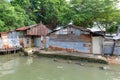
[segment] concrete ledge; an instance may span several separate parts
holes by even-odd
[[[77,54],[76,56],[76,53],[62,53],[54,52],[53,50],[53,53],[48,51],[38,51],[40,52],[36,52],[34,53],[40,57],[44,57],[55,58],[60,58],[70,60],[77,60],[85,62],[99,63],[106,64],[108,64],[108,61],[105,59],[100,58],[96,56],[88,56],[91,54]]]

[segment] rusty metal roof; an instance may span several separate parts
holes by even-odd
[[[28,26],[21,27],[16,29],[16,31],[24,31],[30,29],[32,27],[36,26],[37,24]]]
[[[45,25],[41,24],[36,24],[34,25],[29,26],[18,28],[17,27],[16,31],[26,31],[26,34],[24,35],[33,36],[43,36],[47,35],[48,31],[48,29]]]
[[[16,31],[23,31],[28,29],[30,27],[19,27],[21,28],[17,28]]]

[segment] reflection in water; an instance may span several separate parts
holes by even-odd
[[[8,59],[10,60],[6,59],[3,63],[1,60],[0,65],[0,77],[5,76],[3,75],[11,74],[15,73],[15,70],[18,65],[19,61],[19,59],[17,58],[13,58],[15,59]],[[2,57],[3,57],[3,56],[2,55]],[[8,57],[7,56],[7,58],[8,58]]]
[[[28,57],[27,60],[27,64],[29,65],[33,63],[33,57]]]

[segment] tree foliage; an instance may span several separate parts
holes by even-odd
[[[116,31],[116,27],[119,23],[120,25],[120,11],[117,7],[116,9],[116,4],[117,4],[119,0],[71,0],[70,4],[73,11],[75,12],[72,18],[72,19],[74,22],[74,24],[84,27],[88,27],[93,26],[93,22],[98,22],[104,26],[107,30],[107,32],[108,32],[112,33]]]
[[[15,4],[19,5],[26,10],[27,13],[29,14],[31,18],[29,19],[32,19],[36,21],[38,23],[42,22],[43,23],[47,25],[49,25],[55,27],[57,25],[64,25],[68,23],[70,21],[71,17],[69,6],[66,2],[66,0],[28,0],[30,1],[26,0],[14,0],[11,2],[13,5],[17,5]],[[29,11],[31,12],[28,13],[28,8],[22,4],[27,4],[27,2],[30,10]],[[29,13],[30,13],[32,14],[30,15]]]
[[[13,6],[8,2],[4,1],[6,0],[1,0],[0,3],[1,3],[0,8],[0,31],[6,31],[15,29],[15,28],[23,26],[33,24],[31,23],[35,23],[35,22],[30,20],[28,15],[26,13],[24,9],[23,9],[19,6]]]
[[[0,26],[3,27],[7,24],[8,26],[15,26],[12,28],[16,27],[24,25],[27,25],[32,23],[32,21],[36,21],[34,22],[39,23],[41,22],[45,24],[53,27],[53,28],[57,26],[58,25],[65,25],[69,23],[72,20],[74,24],[83,27],[89,27],[93,26],[93,22],[97,22],[101,24],[106,28],[108,32],[114,32],[116,28],[117,25],[120,24],[120,9],[116,8],[115,6],[118,2],[120,0],[70,0],[69,4],[68,2],[67,4],[66,0],[13,0],[9,3],[5,2],[4,0],[1,1],[4,1],[4,2],[5,3],[0,5],[0,9],[3,10],[1,14],[0,12],[0,15],[4,15],[5,16],[0,16],[1,17],[0,22]],[[6,5],[4,9],[3,6],[5,5]],[[11,28],[13,27],[9,27]],[[7,14],[8,13],[10,14]]]
[[[117,20],[117,17],[118,19],[120,12],[115,8],[115,4],[119,1],[115,0],[117,1],[113,0],[71,0],[70,5],[72,5],[71,7],[73,11],[74,9],[75,14],[73,16],[73,20],[76,25],[81,25],[79,26],[87,27],[93,23],[95,21],[97,21],[104,24],[111,25],[111,23],[112,23]]]

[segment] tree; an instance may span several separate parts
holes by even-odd
[[[74,14],[72,18],[72,19],[74,23],[74,24],[84,27],[88,27],[93,25],[93,22],[98,22],[102,24],[103,24],[104,27],[115,26],[118,24],[119,18],[120,10],[118,10],[115,6],[118,1],[119,0],[114,1],[116,0],[71,0],[70,3],[70,5],[73,12],[74,10]]]
[[[19,6],[12,6],[10,3],[5,1],[6,0],[1,0],[0,3],[1,3],[0,8],[0,31],[5,31],[15,29],[15,28],[23,26],[28,25],[35,23],[35,22],[30,20],[28,15],[26,14],[24,9],[23,9]]]
[[[14,6],[19,6],[24,9],[29,16],[29,19],[33,20],[37,23],[39,23],[41,22],[45,24],[53,27],[54,28],[58,25],[64,25],[68,24],[71,20],[75,23],[73,24],[83,27],[89,27],[93,26],[93,22],[97,22],[101,24],[106,28],[109,29],[111,27],[116,27],[119,23],[120,25],[120,10],[115,7],[119,0],[70,0],[69,4],[68,2],[67,4],[66,0],[12,0],[11,3]],[[112,30],[108,30],[106,31],[110,31]]]
[[[57,25],[64,25],[68,23],[68,21],[69,23],[71,19],[71,15],[70,11],[71,11],[69,8],[68,3],[67,5],[66,0],[14,0],[10,3],[12,3],[12,5],[19,5],[26,10],[26,12],[30,17],[30,19],[32,19],[36,21],[38,23],[42,22],[43,23],[47,25],[49,25],[55,27]],[[30,10],[27,10],[29,9],[26,7],[29,7]],[[22,5],[25,4],[27,5],[27,6]],[[29,13],[30,13],[32,14],[30,15]],[[27,12],[29,11],[30,11],[31,12]],[[27,4],[28,2],[28,5]]]

